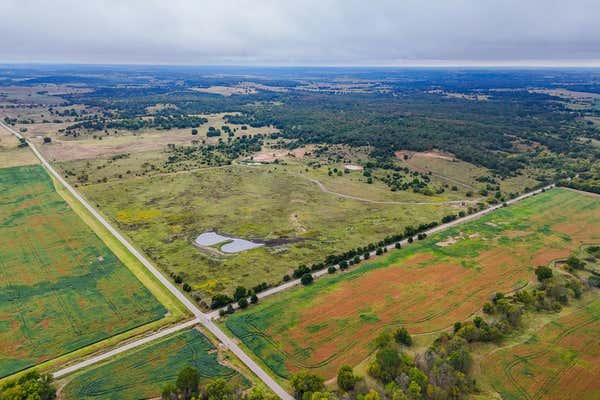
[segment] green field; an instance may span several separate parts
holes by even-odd
[[[461,208],[449,205],[379,204],[345,198],[321,191],[317,185],[305,177],[298,176],[300,168],[276,165],[251,167],[235,166],[207,169],[194,172],[127,179],[100,184],[81,186],[80,190],[165,271],[178,273],[204,297],[219,292],[232,292],[236,285],[251,287],[261,282],[277,283],[290,270],[303,263],[321,262],[328,254],[344,251],[376,241],[394,233],[402,232],[405,226],[440,220],[442,216]],[[285,240],[275,244],[233,255],[208,253],[194,246],[193,241],[197,235],[208,230],[217,230],[222,233],[248,239]],[[385,186],[370,185],[350,180],[358,178],[358,173],[340,178],[352,183],[354,189],[363,187],[363,197],[376,196],[379,190],[391,193]],[[444,199],[408,193],[398,193],[395,200],[416,201],[439,201]]]
[[[5,376],[163,317],[165,309],[73,211],[57,193],[50,178],[40,165],[0,169],[0,258],[0,376]]]
[[[184,366],[192,366],[198,370],[202,381],[215,378],[225,378],[229,381],[236,381],[247,386],[247,380],[234,370],[219,363],[217,359],[217,350],[207,338],[196,330],[192,329],[171,336],[142,348],[127,353],[123,356],[77,375],[66,385],[62,393],[63,399],[113,399],[117,400],[134,399],[144,399],[160,396],[160,389],[166,384],[175,382],[178,373]]]
[[[383,330],[404,326],[414,335],[434,334],[474,314],[496,291],[507,292],[523,287],[535,279],[533,267],[567,257],[585,244],[600,243],[600,198],[563,189],[554,189],[448,230],[388,255],[365,263],[358,268],[316,281],[313,285],[294,289],[265,300],[245,311],[227,317],[224,325],[277,375],[286,378],[292,372],[307,368],[330,379],[342,364],[357,365],[371,353],[374,338]]]

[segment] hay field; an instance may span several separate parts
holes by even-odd
[[[162,340],[125,354],[113,360],[87,370],[77,375],[73,379],[68,381],[61,394],[61,398],[68,400],[115,399],[113,400],[155,398],[160,396],[161,388],[168,383],[174,383],[180,370],[186,366],[192,366],[198,370],[202,381],[217,378],[224,378],[230,381],[238,381],[246,386],[247,380],[234,370],[224,365],[219,362],[215,346],[201,333],[193,329],[169,336]]]
[[[150,322],[162,318],[166,310],[82,221],[57,193],[50,178],[40,165],[0,169],[0,262],[0,378]]]
[[[225,325],[276,374],[283,377],[301,369],[309,369],[330,379],[342,364],[356,365],[370,354],[372,341],[382,330],[405,326],[415,335],[435,333],[474,314],[491,295],[499,291],[507,292],[522,287],[535,278],[533,266],[548,264],[555,259],[566,257],[585,243],[600,242],[600,201],[595,197],[562,189],[554,189],[476,220],[448,230],[342,274],[324,278],[307,287],[298,288],[264,301],[257,306],[227,318]]]

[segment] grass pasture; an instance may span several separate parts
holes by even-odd
[[[342,364],[356,365],[370,354],[372,341],[382,330],[405,326],[413,335],[436,333],[472,315],[497,291],[507,292],[522,287],[535,278],[533,267],[566,257],[585,243],[600,242],[600,202],[598,198],[563,189],[554,189],[478,219],[432,236],[407,248],[368,262],[348,272],[324,278],[307,287],[302,287],[277,295],[246,311],[237,313],[226,319],[225,326],[277,375],[285,378],[292,372],[307,368],[330,379]]]
[[[236,380],[246,383],[245,378],[234,370],[220,363],[217,356],[217,350],[211,342],[201,333],[194,329],[181,332],[149,345],[125,354],[115,359],[77,374],[73,379],[68,381],[60,396],[66,400],[116,399],[114,400],[152,398],[159,397],[161,388],[168,383],[174,383],[178,373],[182,368],[188,365],[195,367],[199,372],[202,381],[217,378],[224,378],[228,380]]]
[[[0,238],[0,344],[0,378],[45,361],[52,359],[96,342],[162,318],[166,310],[76,214],[57,193],[50,178],[40,165],[0,169]]]
[[[572,312],[554,319],[530,335],[526,341],[515,346],[507,346],[484,356],[486,368],[481,371],[477,379],[508,400],[521,399],[591,400],[600,398],[600,297],[592,301]]]
[[[380,204],[358,201],[322,192],[316,184],[293,173],[284,166],[231,166],[222,168],[208,168],[194,172],[125,179],[120,181],[82,186],[81,190],[94,204],[98,204],[105,214],[164,270],[181,274],[184,280],[205,296],[220,292],[232,292],[238,284],[251,287],[262,282],[276,283],[290,270],[303,263],[321,262],[328,254],[366,245],[373,241],[379,241],[389,234],[403,231],[405,226],[438,220],[449,212],[449,206],[456,213],[459,208],[445,204],[430,205]],[[217,257],[204,254],[192,243],[196,236],[203,232],[215,230],[226,235],[252,240],[276,241],[275,243],[231,256]]]
[[[38,160],[30,149],[26,147],[23,148],[19,147],[19,141],[16,136],[15,136],[6,129],[0,126],[0,168],[14,167],[17,166],[37,164]]]

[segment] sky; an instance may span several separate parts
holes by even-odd
[[[270,65],[353,65],[406,66],[431,65],[600,66],[600,0],[281,0],[0,0],[0,62],[34,63],[38,62],[109,64]]]

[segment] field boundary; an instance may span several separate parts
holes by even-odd
[[[63,186],[68,191],[72,194],[74,198],[94,216],[96,220],[100,223],[136,257],[147,269],[151,273],[192,313],[195,315],[197,321],[205,327],[213,334],[243,362],[260,379],[278,396],[284,400],[293,400],[293,397],[286,391],[266,372],[239,347],[236,342],[229,337],[220,329],[215,325],[210,316],[204,313],[194,304],[180,291],[152,264],[130,243],[126,240],[122,234],[109,224],[107,220],[97,211],[57,172],[30,141],[26,139],[19,133],[15,131],[0,120],[0,126],[15,134],[20,139],[24,139],[28,145],[42,164]],[[88,359],[94,361],[90,363],[80,364],[79,369],[91,364],[95,363],[94,359]],[[73,372],[77,369],[71,368],[68,372]]]
[[[435,234],[456,226],[482,217],[499,209],[536,195],[556,187],[556,184],[550,184],[543,187],[524,194],[507,201],[505,204],[497,204],[477,212],[434,227],[423,232],[428,236]],[[294,279],[256,294],[259,299],[265,298],[300,285],[301,285],[301,279]],[[391,244],[385,247],[389,252],[396,251],[400,251],[410,244],[408,238],[398,242],[402,248],[396,249],[395,244]],[[226,311],[227,307],[223,307],[206,314],[212,319],[219,318],[221,312]],[[315,280],[324,276],[329,275],[327,268],[311,273]],[[377,257],[376,251],[369,252],[369,260],[373,257]],[[331,267],[339,271],[340,265],[336,264]],[[239,308],[238,304],[234,303],[230,305],[235,309]],[[360,256],[361,261],[365,261],[364,256]]]

